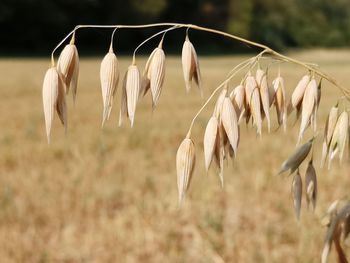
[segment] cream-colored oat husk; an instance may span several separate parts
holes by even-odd
[[[268,127],[268,132],[270,132],[271,123],[270,122],[270,115],[269,111],[270,105],[270,96],[269,89],[267,81],[267,77],[266,72],[260,69],[259,68],[256,72],[256,80],[259,90],[260,96],[263,112],[266,118]]]
[[[209,120],[207,125],[206,128],[204,136],[204,143],[203,141],[204,146],[205,166],[207,171],[209,170],[212,160],[214,156],[216,144],[218,137],[218,126],[219,124],[217,118],[213,115]]]
[[[185,197],[186,192],[189,188],[194,168],[195,164],[195,147],[193,142],[190,138],[185,138],[180,145],[178,149],[176,157],[177,179],[178,190],[179,200],[179,204],[181,205]]]
[[[52,67],[46,71],[45,77],[44,77],[42,94],[43,100],[43,105],[45,121],[46,131],[48,143],[50,143],[50,141],[51,129],[54,118],[55,111],[57,103],[58,92],[59,80],[59,75],[55,67]]]
[[[102,94],[103,102],[103,108],[102,127],[107,120],[108,120],[112,109],[114,97],[117,89],[119,78],[119,64],[116,56],[112,49],[110,49],[103,59],[101,63],[100,70],[100,78]]]
[[[65,46],[60,55],[58,60],[57,67],[58,72],[62,75],[63,80],[65,83],[67,89],[66,92],[68,93],[71,88],[73,95],[73,100],[75,101],[77,89],[78,82],[79,68],[79,57],[77,49],[75,45],[74,44],[74,35],[71,42],[71,43]]]
[[[193,79],[194,80],[200,91],[202,97],[203,95],[201,80],[201,76],[199,64],[198,57],[193,45],[190,41],[187,35],[182,49],[182,63],[183,71],[185,82],[187,92],[189,92],[191,88],[192,84]]]

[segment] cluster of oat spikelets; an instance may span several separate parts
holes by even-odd
[[[313,71],[302,77],[288,100],[283,78],[280,74],[269,84],[268,79],[268,74],[258,66],[254,74],[252,74],[253,66],[251,66],[242,81],[230,92],[229,79],[226,80],[221,92],[216,101],[215,107],[206,127],[203,142],[204,146],[205,168],[209,170],[213,161],[217,167],[220,181],[223,187],[224,181],[224,160],[237,157],[240,135],[240,125],[244,118],[247,125],[251,120],[258,136],[262,135],[263,122],[266,118],[268,133],[271,129],[270,109],[273,105],[276,110],[278,127],[282,126],[285,132],[287,125],[287,117],[295,110],[297,119],[301,119],[299,134],[297,144],[301,142],[305,132],[310,125],[316,133],[317,112],[321,97],[321,80],[317,83]],[[71,89],[74,103],[76,98],[79,69],[79,58],[77,49],[74,44],[75,38],[74,33],[71,42],[65,46],[59,57],[57,66],[53,65],[46,72],[43,85],[43,101],[47,138],[50,144],[51,127],[56,113],[67,131],[67,116],[66,95]],[[150,91],[153,110],[157,106],[161,93],[165,75],[165,54],[162,47],[164,35],[159,44],[151,54],[141,75],[134,56],[131,64],[124,75],[120,107],[119,127],[127,117],[133,127],[138,100]],[[349,119],[348,114],[345,110],[339,113],[338,104],[331,109],[325,126],[321,165],[322,168],[328,158],[328,169],[336,155],[342,160],[349,131]],[[109,50],[102,60],[100,70],[100,78],[103,104],[102,125],[109,119],[115,98],[119,80],[119,64],[111,43]],[[178,149],[176,159],[178,194],[179,202],[181,204],[190,185],[195,165],[195,145],[191,137],[191,127]],[[329,228],[321,261],[326,262],[333,241],[336,246],[339,258],[343,257],[339,239],[347,237],[350,231],[350,207],[348,203],[339,211],[334,207],[328,211],[329,220],[328,224]],[[291,175],[295,172],[292,184],[292,191],[295,213],[299,220],[303,191],[303,181],[298,168],[307,158],[313,146],[315,137],[299,147],[282,165],[279,174],[290,170]],[[186,90],[190,91],[193,80],[203,96],[198,56],[186,33],[182,51],[182,65]],[[316,171],[313,165],[313,156],[308,163],[305,175],[305,192],[307,204],[315,209],[317,198],[317,180]]]

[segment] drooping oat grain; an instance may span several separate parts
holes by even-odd
[[[142,76],[142,78],[140,92],[139,96],[143,96],[147,94],[147,93],[150,88],[150,80],[151,76],[150,72],[151,72],[150,68],[155,54],[157,50],[157,48],[153,50],[148,59],[145,66]],[[153,98],[152,99],[153,101]]]
[[[256,80],[259,90],[260,97],[262,106],[262,109],[267,121],[268,128],[268,132],[270,132],[270,125],[271,127],[270,120],[270,115],[269,111],[270,105],[270,96],[269,89],[267,81],[267,77],[266,72],[260,69],[259,68],[256,72]]]
[[[177,176],[177,180],[179,199],[179,204],[181,205],[185,197],[186,191],[188,190],[191,180],[195,164],[195,147],[193,142],[190,138],[185,138],[180,145],[177,152],[176,160]]]
[[[189,92],[191,88],[193,79],[198,87],[202,96],[204,95],[203,94],[201,82],[201,76],[198,58],[195,50],[193,45],[190,41],[188,35],[186,35],[186,37],[182,50],[182,63],[183,71],[185,82],[187,92]]]
[[[64,47],[59,57],[57,65],[57,70],[62,76],[63,80],[65,83],[67,89],[66,92],[68,93],[69,89],[71,89],[73,94],[73,100],[75,101],[77,89],[79,70],[79,57],[77,49],[74,43],[75,39],[74,33],[70,43]]]
[[[296,170],[297,170],[299,166],[305,159],[309,153],[311,149],[313,142],[314,138],[312,138],[306,143],[298,147],[288,159],[282,163],[281,168],[278,174],[280,174],[286,171],[291,170],[290,173],[292,173]]]
[[[337,121],[332,137],[329,148],[328,165],[328,169],[330,169],[331,163],[331,162],[338,153],[339,155],[339,160],[342,161],[343,155],[345,148],[346,142],[348,135],[348,130],[349,124],[348,115],[346,111],[343,111],[340,115]]]
[[[128,112],[127,101],[126,85],[127,75],[127,71],[124,76],[122,88],[121,102],[120,106],[119,123],[119,127],[121,126],[124,120],[124,118],[129,118]]]
[[[306,75],[304,75],[298,83],[292,94],[290,103],[288,109],[288,116],[294,108],[295,109],[297,110],[297,116],[298,118],[302,105],[302,103],[305,91],[310,81],[310,75],[308,74]]]
[[[223,104],[221,114],[221,119],[224,129],[225,132],[231,146],[234,152],[235,157],[237,153],[237,152],[239,136],[239,130],[237,117],[235,111],[235,110],[229,97],[225,97],[223,101]]]
[[[316,116],[317,106],[317,84],[315,79],[313,78],[306,87],[302,103],[302,113],[300,129],[298,138],[298,142],[299,144],[305,131],[310,123],[311,117],[312,115]],[[316,118],[314,121],[314,131],[316,127]]]
[[[275,93],[274,102],[276,109],[277,115],[277,119],[279,126],[283,125],[284,130],[286,133],[287,123],[287,114],[286,95],[284,85],[284,81],[282,77],[278,76],[277,78],[273,80],[272,85],[273,83],[273,88]]]
[[[126,93],[127,110],[129,119],[131,123],[131,127],[133,126],[136,108],[141,84],[140,73],[136,64],[131,64],[128,68],[126,75],[125,87]]]
[[[240,123],[245,111],[245,90],[244,86],[241,84],[234,88],[230,94],[230,98],[235,109],[237,118],[238,118],[238,123]]]
[[[43,104],[44,114],[45,120],[46,132],[48,143],[50,143],[50,139],[52,123],[53,123],[55,110],[57,103],[58,92],[59,82],[59,74],[56,69],[55,67],[51,67],[51,68],[47,70],[44,78],[43,85],[42,95],[43,99]]]
[[[227,94],[227,85],[221,92],[216,102],[213,115],[217,118],[220,123],[221,121],[221,111],[223,103],[224,100]]]
[[[305,176],[305,185],[306,195],[307,205],[309,208],[310,204],[312,205],[312,209],[315,210],[317,198],[317,180],[316,171],[313,165],[313,163],[312,159],[311,159],[308,165]]]
[[[255,78],[249,74],[246,79],[245,84],[246,98],[247,104],[249,107],[253,117],[253,122],[257,129],[257,134],[261,136],[262,126],[261,108],[260,105],[260,96],[258,87]]]
[[[103,102],[103,109],[102,126],[104,126],[105,121],[108,120],[110,115],[113,104],[114,97],[117,89],[119,78],[119,64],[116,56],[111,46],[108,53],[104,57],[101,63],[100,70],[100,78],[102,94]]]
[[[205,132],[204,137],[204,149],[205,163],[206,171],[208,171],[214,155],[215,151],[216,143],[218,139],[218,126],[219,124],[217,118],[213,115],[208,122]]]
[[[321,168],[323,168],[329,152],[329,148],[330,144],[333,134],[336,124],[338,117],[338,104],[334,106],[331,109],[326,121],[324,133],[324,138],[322,150],[321,164]]]
[[[148,60],[146,64],[144,73],[143,74],[143,78],[141,92],[145,94],[149,88],[151,89],[153,105],[153,108],[155,108],[159,99],[161,92],[165,74],[165,56],[164,52],[162,48],[162,40],[158,47],[153,51]]]
[[[297,220],[301,219],[300,218],[300,214],[302,198],[302,180],[298,169],[296,174],[294,175],[293,179],[292,188],[293,202]]]
[[[57,112],[62,124],[63,124],[65,128],[65,132],[67,132],[67,116],[66,97],[66,86],[60,74],[58,74],[58,92],[56,108]]]

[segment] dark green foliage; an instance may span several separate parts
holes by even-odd
[[[0,54],[22,54],[49,53],[58,41],[77,24],[141,24],[159,22],[177,22],[198,24],[222,30],[255,40],[279,49],[287,47],[338,46],[348,46],[350,42],[350,2],[346,0],[290,0],[286,1],[276,0],[134,0],[127,1],[121,0],[0,0],[0,23],[2,31],[0,39]],[[106,46],[111,30],[80,30],[77,44],[81,50],[99,53]],[[242,45],[233,44],[220,38],[210,36],[206,33],[196,33],[196,41],[201,43],[200,47],[209,52],[236,51],[242,50]],[[155,32],[155,29],[120,31],[123,41],[117,40],[118,51],[128,52],[147,36]],[[178,47],[182,41],[177,37],[169,37],[167,42],[168,50],[178,51]]]

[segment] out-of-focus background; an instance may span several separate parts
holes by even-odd
[[[348,0],[290,0],[286,1],[270,0],[130,0],[56,0],[52,1],[42,0],[1,0],[0,5],[0,24],[2,29],[0,45],[0,55],[9,53],[13,55],[25,54],[30,55],[47,54],[62,36],[78,24],[141,24],[159,22],[179,22],[199,24],[205,26],[213,27],[267,44],[274,48],[322,46],[333,47],[347,46],[350,42],[350,4]],[[90,54],[95,54],[99,52],[96,48],[103,46],[103,41],[109,38],[109,31],[92,30],[88,32],[82,30],[79,34],[79,47]],[[197,39],[202,40],[200,48],[207,52],[240,51],[243,47],[230,42],[226,42],[207,34],[198,34]],[[130,43],[138,42],[147,36],[151,31],[146,30],[128,31],[119,32],[121,38],[118,44],[118,51],[129,51]],[[168,36],[171,40],[168,44],[169,48],[177,50],[178,45],[175,37]]]
[[[350,3],[346,0],[304,0],[187,1],[153,0],[107,1],[89,0],[81,1],[55,0],[1,0],[0,5],[0,53],[5,56],[0,61],[0,263],[27,262],[31,263],[62,262],[66,263],[133,262],[319,262],[326,229],[320,225],[320,221],[331,202],[349,194],[350,184],[348,154],[341,165],[336,159],[331,170],[319,168],[322,136],[317,137],[314,157],[319,183],[319,195],[315,214],[307,210],[304,198],[300,223],[295,218],[291,193],[292,177],[276,175],[282,162],[295,148],[300,121],[296,122],[294,114],[289,118],[287,132],[277,129],[275,109],[271,108],[273,131],[268,135],[265,122],[262,138],[258,138],[252,125],[241,124],[241,139],[237,158],[225,166],[225,187],[221,190],[215,168],[206,175],[203,157],[203,139],[205,126],[213,111],[216,96],[195,123],[192,136],[196,146],[197,163],[184,207],[178,210],[175,161],[176,151],[187,131],[192,118],[204,102],[195,87],[187,95],[183,80],[180,54],[185,34],[184,29],[168,33],[165,39],[166,75],[163,89],[158,107],[153,113],[149,94],[138,103],[134,128],[130,128],[127,122],[122,128],[117,127],[121,92],[121,79],[130,63],[133,49],[144,39],[157,31],[157,29],[120,30],[115,37],[115,48],[120,64],[120,82],[110,120],[101,131],[102,105],[99,77],[100,62],[108,47],[111,33],[110,29],[82,29],[77,32],[76,44],[80,55],[80,71],[76,106],[70,93],[67,100],[69,125],[67,137],[57,117],[54,122],[51,146],[47,145],[44,124],[41,89],[44,75],[50,64],[49,56],[53,47],[77,24],[141,24],[165,21],[191,23],[219,29],[258,41],[280,50],[291,57],[316,64],[347,88],[350,81],[350,52],[347,48],[350,40]],[[198,52],[202,74],[205,99],[226,77],[228,72],[239,63],[259,52],[259,50],[212,34],[190,30],[191,40]],[[301,76],[307,72],[304,68],[286,63],[274,64],[264,59],[260,64],[264,70],[269,65],[268,83],[276,77],[279,66],[284,77],[288,99]],[[327,81],[323,81],[321,102],[318,115],[318,130],[321,135],[330,108],[342,94]],[[157,45],[159,37],[144,46],[136,56],[137,64],[142,72],[149,52]],[[230,82],[230,90],[239,83],[246,72],[242,72]],[[343,100],[339,105],[342,110],[349,105]],[[299,169],[304,179],[306,163]],[[336,262],[336,257],[332,251],[330,262]],[[313,135],[308,129],[304,141]],[[349,242],[344,249],[349,254]]]

